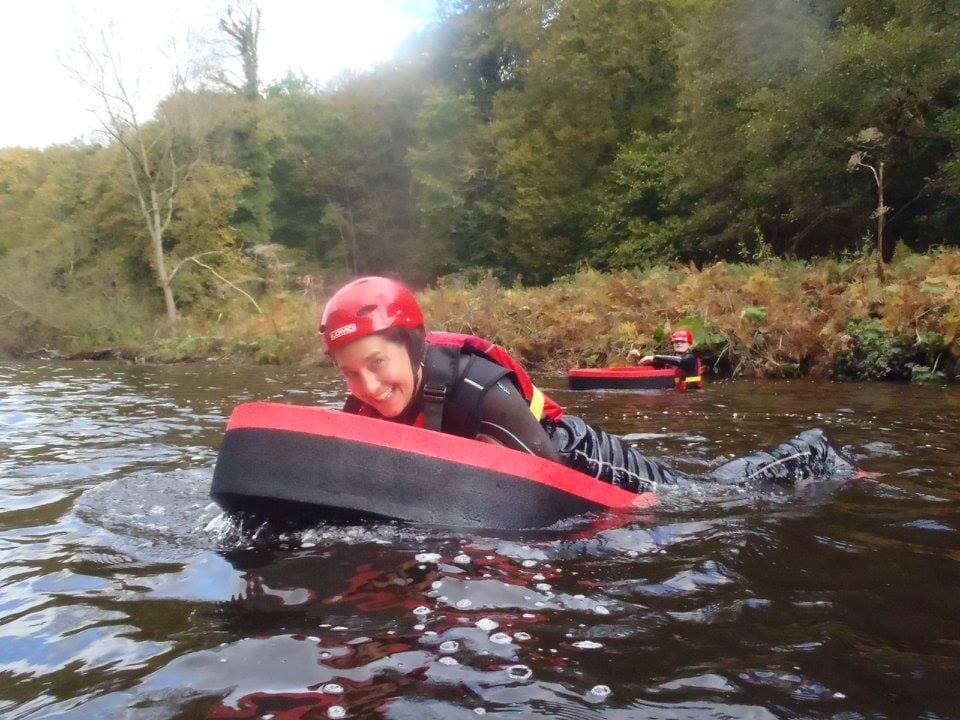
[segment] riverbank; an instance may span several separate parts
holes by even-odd
[[[950,249],[921,254],[899,251],[886,269],[885,283],[878,282],[871,258],[806,262],[773,259],[759,264],[718,263],[704,267],[659,267],[644,271],[603,273],[587,269],[543,287],[504,287],[492,276],[448,276],[419,294],[431,328],[482,335],[500,343],[535,370],[556,371],[571,367],[622,364],[630,347],[663,351],[670,331],[681,326],[692,328],[697,338],[697,349],[718,377],[830,377],[852,379],[956,379],[960,351],[960,251]],[[240,304],[215,318],[187,315],[173,326],[163,322],[117,334],[110,343],[95,335],[15,337],[6,341],[5,351],[19,357],[51,355],[68,359],[118,358],[144,362],[202,361],[311,364],[326,362],[316,340],[316,325],[325,295],[308,296],[285,288],[260,297],[261,315]]]

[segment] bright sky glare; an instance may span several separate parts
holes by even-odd
[[[75,43],[79,27],[95,33],[112,23],[125,74],[140,81],[141,112],[147,117],[168,88],[170,62],[162,52],[175,37],[180,48],[185,48],[187,34],[215,36],[216,20],[226,6],[225,0],[0,0],[0,66],[4,80],[4,101],[0,119],[0,147],[18,146],[37,147],[89,138],[97,126],[93,99],[64,68],[59,60]],[[283,77],[289,71],[301,73],[322,84],[349,70],[364,70],[390,58],[402,41],[435,18],[437,0],[261,0],[260,77],[265,84]]]

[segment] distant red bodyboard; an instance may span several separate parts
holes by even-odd
[[[624,389],[647,390],[670,389],[677,387],[679,376],[675,367],[656,368],[649,364],[641,366],[619,366],[600,368],[576,368],[568,371],[568,386],[572,390],[611,389]],[[699,389],[703,383],[698,381],[686,383],[685,389]]]

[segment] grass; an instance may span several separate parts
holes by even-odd
[[[861,379],[939,380],[955,377],[960,356],[960,251],[951,248],[916,254],[900,249],[888,267],[886,284],[877,282],[871,257],[805,262],[770,258],[758,264],[718,263],[704,267],[664,266],[642,271],[599,272],[588,268],[543,287],[504,287],[492,276],[448,276],[419,294],[430,328],[479,334],[505,346],[534,370],[565,370],[570,367],[622,364],[630,347],[663,352],[669,332],[683,325],[694,330],[697,350],[718,375],[765,377],[828,376]],[[172,326],[158,320],[151,333],[143,329],[115,339],[116,346],[144,361],[202,360],[269,363],[323,363],[315,331],[323,300],[288,291],[274,291],[258,300],[265,313],[251,314],[249,304],[228,301],[216,318],[187,316]],[[61,346],[82,353],[75,335]],[[13,346],[22,351],[29,343],[21,336]]]

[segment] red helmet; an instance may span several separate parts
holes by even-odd
[[[424,321],[422,312],[412,292],[399,282],[387,278],[371,276],[357,279],[340,288],[329,300],[323,311],[320,328],[327,352],[331,352],[351,342],[390,328],[402,328],[411,330],[423,327]]]
[[[680,329],[672,333],[671,338],[671,342],[676,342],[681,341],[693,345],[694,337],[691,331],[687,329]]]

